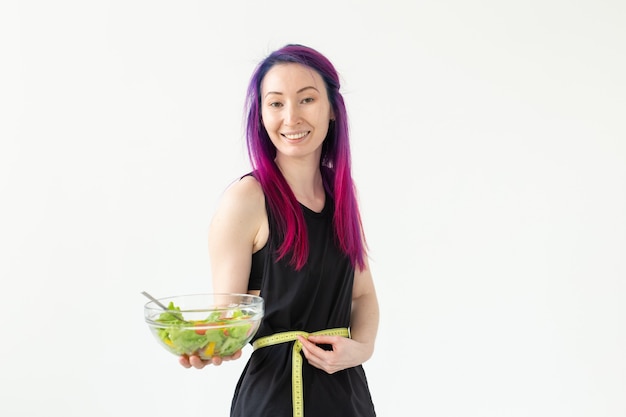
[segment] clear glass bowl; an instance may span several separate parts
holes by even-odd
[[[156,299],[162,306],[154,301],[147,302],[144,307],[144,316],[150,330],[160,344],[168,351],[176,355],[197,355],[204,359],[208,359],[214,356],[229,356],[241,349],[250,341],[257,331],[264,313],[264,303],[261,297],[245,294],[224,294],[206,293],[174,296]],[[167,311],[161,307],[167,307]]]

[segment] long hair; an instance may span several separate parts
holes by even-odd
[[[338,245],[355,267],[363,268],[365,264],[366,247],[356,195],[356,191],[351,174],[351,160],[347,111],[340,91],[340,83],[338,74],[332,63],[324,56],[312,48],[295,44],[288,44],[272,53],[259,63],[252,75],[247,91],[246,110],[246,136],[248,153],[255,176],[262,188],[269,207],[277,222],[278,232],[283,239],[281,245],[277,249],[279,259],[291,255],[290,264],[299,270],[306,264],[309,252],[306,225],[298,202],[275,162],[276,149],[262,123],[261,114],[261,84],[266,74],[274,65],[284,63],[298,63],[315,70],[323,79],[335,120],[331,121],[327,135],[323,143],[320,161],[320,168],[325,190],[334,199],[333,227]]]

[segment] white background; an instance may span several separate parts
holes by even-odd
[[[0,298],[3,328],[0,338],[0,416],[227,416],[232,392],[245,360],[199,371],[185,369],[153,340],[143,320],[143,289],[157,296],[210,291],[206,236],[209,220],[222,191],[248,168],[242,131],[244,93],[254,65],[272,50],[291,42],[309,45],[326,54],[340,71],[352,126],[353,163],[381,306],[381,325],[375,355],[365,366],[379,416],[626,416],[626,3],[619,1],[315,1],[62,1],[3,1],[0,6]]]

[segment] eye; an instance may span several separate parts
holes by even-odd
[[[302,103],[310,103],[314,101],[314,98],[310,97],[304,99],[303,98]]]
[[[267,105],[269,105],[269,107],[276,108],[280,108],[282,105],[282,103],[278,102],[271,102]]]

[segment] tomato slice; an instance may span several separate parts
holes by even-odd
[[[198,335],[205,335],[206,333],[206,329],[197,328],[193,330],[196,332]],[[207,323],[200,322],[196,322],[195,321],[194,326],[202,326],[206,324]]]

